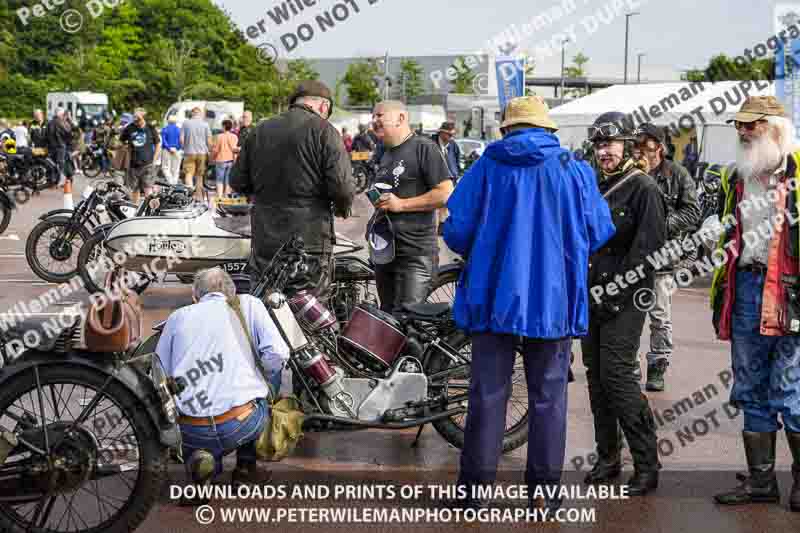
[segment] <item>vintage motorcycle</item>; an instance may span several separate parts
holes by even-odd
[[[16,208],[16,203],[14,198],[12,195],[4,185],[0,184],[0,234],[4,233],[10,224],[12,213]]]
[[[162,485],[166,480],[170,449],[180,455],[180,433],[177,423],[174,396],[180,394],[181,386],[166,376],[157,357],[134,361],[128,354],[88,352],[80,346],[80,318],[59,314],[58,323],[63,328],[56,334],[46,319],[40,317],[27,319],[8,332],[0,332],[0,352],[3,366],[0,372],[0,531],[18,533],[31,531],[121,533],[136,530],[159,498]],[[16,349],[35,331],[41,340],[34,348]]]
[[[33,228],[26,241],[26,259],[32,271],[43,280],[53,283],[67,282],[78,273],[76,262],[79,250],[89,238],[93,229],[103,224],[105,215],[112,221],[118,221],[133,216],[137,210],[136,205],[131,202],[129,192],[126,188],[112,181],[107,181],[88,186],[82,193],[82,197],[74,209],[59,209],[48,211],[39,217],[40,222]]]
[[[718,196],[721,185],[721,175],[720,170],[723,165],[715,164],[705,165],[702,169],[702,176],[698,183],[698,202],[702,213],[697,226],[693,231],[698,231],[702,226],[703,222],[712,216],[717,214],[719,200]],[[697,261],[695,265],[703,263],[708,256],[709,258],[713,251],[708,248],[705,244],[701,244],[697,253]],[[694,266],[695,272],[698,268]]]
[[[417,438],[426,424],[431,423],[440,435],[456,448],[462,448],[464,440],[464,426],[470,376],[471,339],[456,329],[447,303],[411,305],[399,316],[389,315],[366,303],[358,303],[344,326],[313,293],[302,291],[292,295],[283,292],[290,281],[300,279],[308,272],[307,257],[301,238],[294,237],[281,248],[256,284],[251,289],[251,294],[264,301],[291,352],[288,365],[292,372],[294,392],[301,400],[306,417],[305,428],[317,431],[372,428],[387,429],[419,428]],[[503,445],[504,453],[513,450],[527,442],[527,399],[521,353],[515,362],[512,392],[510,396]],[[155,326],[156,333],[141,345],[134,356],[145,356],[155,351],[163,323]]]
[[[81,169],[84,175],[90,179],[95,178],[101,174],[104,160],[108,168],[110,168],[113,155],[106,145],[92,143],[87,146],[85,150],[81,155],[80,159]]]
[[[356,194],[362,194],[373,182],[376,174],[376,165],[374,161],[372,152],[351,152],[352,170],[356,185]]]
[[[131,289],[142,292],[152,283],[173,273],[184,284],[192,283],[196,271],[218,265],[232,275],[240,292],[249,292],[249,278],[245,273],[250,253],[250,206],[246,204],[219,205],[215,213],[202,203],[191,203],[185,206],[167,209],[162,208],[158,217],[146,212],[113,225],[99,226],[81,249],[78,259],[78,270],[88,292],[100,292],[106,273],[111,269],[120,266],[139,275]],[[375,275],[372,265],[356,255],[364,247],[337,233],[333,248],[334,266],[328,294],[330,307],[341,322],[345,322],[358,302],[376,300]],[[456,282],[462,268],[461,262],[441,267],[438,271],[430,292],[429,301],[453,301]],[[112,260],[114,253],[123,253],[125,259],[123,264],[115,264]],[[180,261],[172,262],[166,261],[170,255],[179,255]],[[159,265],[157,274],[149,265]]]
[[[46,150],[38,148],[16,148],[15,141],[6,141],[6,145],[0,151],[0,178],[7,187],[28,189],[35,192],[56,186],[60,178],[60,174],[55,163],[47,154]]]

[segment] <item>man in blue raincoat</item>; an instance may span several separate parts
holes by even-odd
[[[466,506],[480,505],[480,501],[470,499],[474,486],[493,483],[502,449],[516,351],[523,353],[529,398],[527,481],[530,495],[560,483],[565,452],[568,373],[572,338],[586,336],[588,327],[589,294],[587,284],[588,258],[611,238],[615,231],[607,203],[600,195],[593,170],[584,162],[573,159],[554,134],[558,126],[548,117],[548,108],[540,97],[513,98],[505,108],[501,130],[505,138],[492,144],[461,180],[447,205],[451,215],[445,223],[443,236],[448,246],[467,260],[457,288],[454,310],[457,326],[473,335],[471,377],[464,447],[461,458],[459,484],[467,488]],[[561,500],[545,498],[545,504],[554,511]]]

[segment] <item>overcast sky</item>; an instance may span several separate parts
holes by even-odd
[[[382,55],[387,51],[394,56],[458,54],[488,49],[487,42],[514,24],[525,39],[525,24],[556,6],[566,6],[570,11],[523,41],[521,47],[537,56],[537,75],[554,76],[560,72],[560,34],[576,41],[567,45],[567,64],[578,51],[589,57],[588,69],[590,76],[623,77],[625,16],[632,4],[641,14],[631,18],[629,78],[636,79],[637,53],[644,53],[641,76],[645,79],[676,80],[681,70],[705,66],[712,56],[720,52],[738,56],[745,49],[766,41],[774,32],[773,12],[775,4],[793,4],[770,0],[527,0],[306,0],[306,4],[317,2],[278,26],[266,13],[286,2],[275,0],[215,0],[226,8],[243,31],[262,20],[266,33],[250,40],[253,44],[274,43],[283,58],[345,57]],[[300,42],[290,54],[281,43],[281,36],[296,29],[301,23],[310,23],[316,32],[308,42]],[[342,3],[332,15],[345,19],[323,33],[314,18]],[[535,52],[540,42],[549,40],[555,42],[554,53]],[[611,23],[593,22],[598,10],[605,13],[610,6]],[[361,12],[355,13],[354,2]],[[302,4],[303,0],[288,0]]]

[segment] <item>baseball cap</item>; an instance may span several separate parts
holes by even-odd
[[[367,226],[366,239],[368,246],[371,261],[375,264],[380,265],[391,263],[395,257],[395,232],[391,221],[387,213],[381,210],[377,210],[373,216]]]

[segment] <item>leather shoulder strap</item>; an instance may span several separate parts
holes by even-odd
[[[236,322],[232,319],[232,325],[235,329],[243,330],[249,344],[254,361],[265,382],[268,391],[272,394],[268,374],[261,361],[253,339],[242,310],[241,305],[241,301],[239,297],[233,297],[235,298],[226,300],[234,315],[238,318],[239,325],[238,329]],[[237,338],[242,346],[241,338],[241,334],[237,334]],[[275,398],[269,398],[270,401]]]
[[[608,198],[611,194],[613,192],[620,188],[623,185],[629,181],[634,177],[641,174],[645,174],[641,170],[635,169],[626,176],[624,177],[607,191],[607,192],[603,194],[603,198]]]

